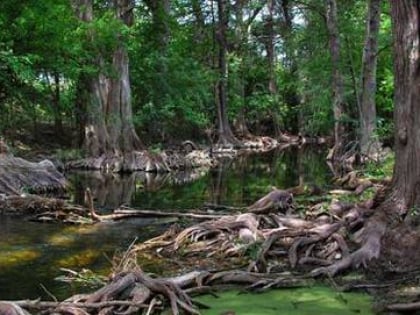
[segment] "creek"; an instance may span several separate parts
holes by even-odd
[[[326,152],[324,148],[301,149],[294,148],[286,150],[257,154],[242,155],[234,159],[227,158],[217,167],[208,171],[204,170],[163,174],[153,174],[141,172],[128,175],[104,174],[97,172],[80,172],[67,174],[71,184],[69,195],[70,201],[82,205],[85,187],[90,187],[94,197],[96,208],[106,213],[122,205],[143,209],[151,209],[183,211],[200,208],[207,204],[218,204],[230,206],[243,206],[251,204],[269,191],[271,187],[286,188],[301,184],[316,185],[321,188],[327,188],[331,178],[325,159]],[[10,216],[0,218],[0,299],[15,299],[39,298],[50,299],[50,293],[59,298],[63,298],[76,293],[79,288],[53,280],[57,276],[65,274],[59,268],[78,270],[85,268],[107,275],[111,266],[110,260],[116,251],[124,251],[134,239],[144,240],[160,234],[174,221],[170,218],[162,219],[133,219],[112,223],[103,223],[90,226],[72,226],[57,224],[42,224]],[[327,296],[335,294],[332,290],[322,291]]]

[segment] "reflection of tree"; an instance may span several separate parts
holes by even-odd
[[[131,205],[132,201],[136,195],[140,193],[139,189],[143,192],[156,192],[167,186],[176,185],[181,185],[193,181],[206,174],[206,170],[196,169],[196,170],[172,173],[162,173],[136,172],[128,174],[104,173],[99,171],[79,172],[73,173],[70,178],[74,188],[74,202],[80,204],[84,204],[84,191],[88,186],[91,190],[95,202],[95,206],[104,209],[114,209],[122,205]]]
[[[301,172],[305,174],[305,182],[308,183],[315,184],[321,187],[327,185],[328,182],[332,175],[324,158],[324,147],[305,147],[300,150],[299,157],[301,166],[302,168]]]
[[[210,172],[210,191],[211,203],[218,204],[222,204],[226,200],[227,190],[226,180],[227,170],[231,167],[233,160],[232,158],[226,158],[220,160],[218,166]]]
[[[75,202],[82,204],[84,203],[84,190],[88,187],[91,189],[94,199],[96,207],[107,209],[113,209],[123,204],[130,204],[130,201],[135,189],[136,173],[126,174],[123,175],[114,173],[104,173],[97,171],[89,172],[76,172],[71,178],[75,188]]]
[[[271,185],[282,189],[294,186],[315,183],[319,186],[325,185],[326,181],[327,168],[322,155],[311,148],[305,150],[294,148],[293,149],[281,150],[259,154],[244,154],[233,159],[229,158],[221,159],[219,165],[211,171],[207,178],[201,181],[196,181],[207,174],[208,170],[196,169],[191,172],[157,173],[140,172],[129,174],[119,174],[95,172],[81,172],[73,174],[70,179],[73,184],[75,195],[75,203],[84,204],[84,191],[86,187],[90,187],[94,198],[96,207],[106,209],[114,209],[122,205],[126,205],[144,208],[162,209],[175,207],[187,209],[193,207],[198,207],[207,202],[218,204],[230,204],[235,206],[248,205],[270,191]]]

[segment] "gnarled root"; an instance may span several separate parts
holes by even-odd
[[[315,276],[326,274],[332,276],[348,268],[353,267],[357,268],[360,266],[366,267],[368,262],[371,260],[379,257],[381,250],[381,242],[386,230],[386,223],[383,217],[385,215],[379,212],[378,214],[370,218],[364,228],[360,232],[360,238],[359,242],[363,244],[359,249],[335,263],[327,267],[321,267],[313,270],[311,274]]]
[[[169,303],[173,314],[180,314],[180,310],[188,314],[199,314],[198,310],[194,307],[191,300],[175,281],[162,279],[155,279],[148,276],[139,270],[133,272],[118,274],[109,284],[90,294],[81,296],[76,296],[66,300],[64,304],[55,309],[53,313],[58,313],[65,314],[69,313],[76,314],[86,314],[86,310],[96,308],[96,312],[100,314],[131,314],[141,309],[150,309],[162,304],[164,302],[157,303],[155,299],[159,296],[164,297]],[[119,301],[122,303],[107,303],[105,302],[114,302]],[[126,301],[126,303],[121,302]]]
[[[293,195],[287,191],[278,189],[273,187],[272,191],[260,199],[250,206],[248,207],[248,211],[253,213],[260,214],[265,214],[271,211],[280,211],[284,212],[288,210],[292,207],[293,201]]]

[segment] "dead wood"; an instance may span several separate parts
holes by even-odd
[[[204,220],[217,219],[222,217],[222,214],[218,215],[205,213],[195,210],[188,210],[191,212],[179,212],[167,211],[169,212],[163,211],[150,210],[128,209],[116,209],[114,212],[115,215],[119,215],[120,218],[129,217],[172,217],[187,218],[199,220]]]
[[[293,200],[293,195],[287,191],[278,189],[273,187],[271,192],[266,195],[247,208],[248,211],[253,213],[260,214],[266,214],[272,211],[279,211],[284,212],[292,208]]]
[[[93,202],[93,198],[91,192],[88,187],[85,191],[85,199],[92,221],[97,222],[105,222],[114,221],[136,217],[184,217],[198,219],[209,219],[218,218],[221,217],[216,215],[200,214],[189,213],[169,212],[165,212],[149,210],[118,209],[111,214],[105,215],[100,215],[96,213]]]

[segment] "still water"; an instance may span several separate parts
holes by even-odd
[[[68,174],[72,187],[68,197],[75,203],[83,203],[83,192],[86,187],[90,187],[95,199],[96,207],[107,213],[121,204],[142,209],[182,210],[202,208],[206,204],[220,204],[234,206],[248,205],[267,193],[272,187],[285,188],[303,183],[326,187],[331,177],[325,161],[325,149],[319,148],[309,150],[292,149],[285,151],[276,151],[263,154],[242,156],[234,159],[227,159],[213,170],[196,173],[150,174],[141,172],[123,176],[116,174],[103,174],[96,172],[88,172]],[[61,299],[74,293],[69,285],[55,281],[54,278],[64,273],[59,268],[68,268],[76,270],[87,268],[107,274],[110,267],[110,259],[116,251],[124,251],[134,239],[144,240],[159,234],[171,223],[161,219],[137,219],[91,226],[70,226],[58,224],[44,224],[31,222],[18,217],[0,217],[0,299],[50,298],[47,291]]]

